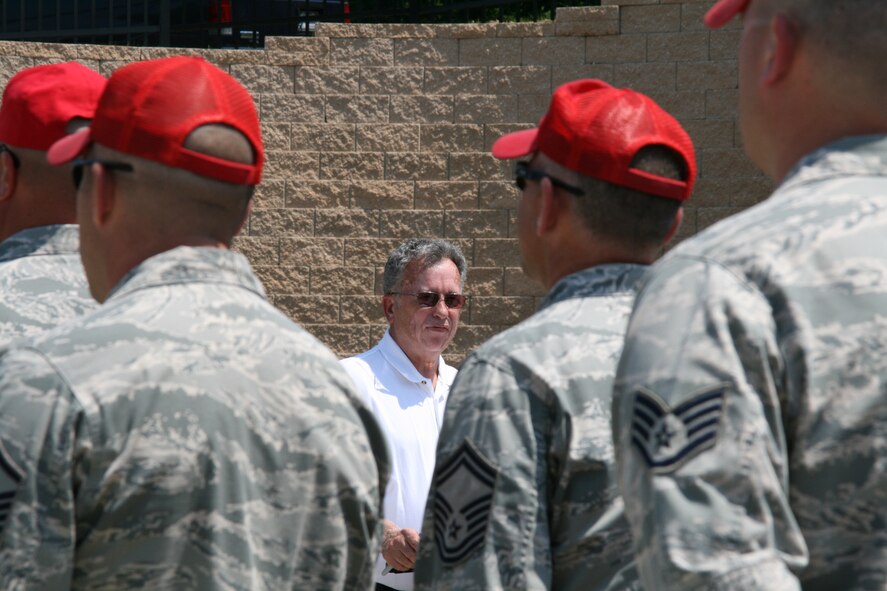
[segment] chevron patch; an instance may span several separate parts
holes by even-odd
[[[451,565],[459,563],[483,544],[488,524],[497,472],[496,468],[479,453],[467,439],[456,453],[438,471],[436,479],[437,485],[433,500],[435,542],[441,561],[445,564]]]
[[[672,472],[703,451],[715,445],[719,433],[726,389],[726,385],[721,384],[695,396],[672,409],[654,393],[643,389],[636,392],[631,428],[632,442],[654,474],[664,474]]]

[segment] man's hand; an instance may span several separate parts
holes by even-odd
[[[391,521],[385,520],[381,552],[383,557],[390,566],[399,571],[407,571],[414,568],[420,536],[416,530],[408,528],[401,529]]]

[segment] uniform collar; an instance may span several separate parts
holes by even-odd
[[[805,156],[787,174],[780,188],[787,188],[808,182],[813,182],[836,177],[859,176],[887,176],[887,134],[847,137],[827,145]]]
[[[542,301],[539,306],[540,310],[559,302],[570,298],[604,296],[634,291],[648,266],[639,264],[620,263],[594,266],[568,275],[559,280]]]
[[[122,297],[137,290],[165,285],[199,283],[227,284],[242,287],[265,298],[265,293],[261,284],[253,273],[247,260],[241,254],[218,248],[181,246],[156,255],[147,259],[128,272],[113,289],[108,299]]]
[[[68,254],[77,254],[79,249],[79,230],[77,225],[71,224],[60,224],[35,227],[19,231],[0,243],[0,263],[28,256]]]
[[[405,353],[390,335],[390,329],[387,328],[379,344],[380,351],[388,363],[393,367],[407,380],[414,383],[420,383],[429,380],[419,372]],[[445,363],[441,355],[438,362],[438,378],[444,375],[443,367]]]

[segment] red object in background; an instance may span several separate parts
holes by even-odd
[[[350,14],[350,8],[348,0],[345,0],[343,9],[344,17],[344,23],[349,24],[351,23]]]
[[[231,0],[211,0],[208,12],[208,22],[213,23],[232,23],[232,13]]]

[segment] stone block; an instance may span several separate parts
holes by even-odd
[[[551,68],[547,66],[495,66],[489,68],[489,92],[496,95],[530,93],[546,94],[551,92]]]
[[[415,209],[439,209],[443,210],[454,209],[469,209],[477,206],[478,187],[476,182],[469,181],[457,182],[437,182],[421,181],[416,183],[415,194]]]
[[[427,152],[480,151],[483,145],[483,129],[482,125],[462,124],[431,124],[420,126],[420,151]]]
[[[302,180],[286,182],[286,206],[298,208],[326,208],[347,207],[350,203],[351,183],[339,181],[309,181]]]
[[[501,22],[496,25],[495,36],[500,38],[505,37],[515,37],[519,38],[552,36],[555,32],[554,23],[550,21],[543,21],[539,22]]]
[[[324,122],[324,101],[323,97],[311,95],[296,95],[290,94],[264,94],[260,96],[260,114],[263,122]]]
[[[315,226],[317,236],[349,237],[354,236],[373,236],[378,235],[379,221],[379,212],[375,211],[353,208],[339,208],[331,210],[319,209],[315,212],[316,217]]]
[[[390,38],[359,38],[355,39],[341,38],[331,38],[330,61],[334,64],[356,64],[368,66],[373,65],[394,65],[394,40]]]
[[[614,65],[610,64],[587,64],[583,65],[552,66],[552,89],[554,90],[559,86],[568,82],[585,78],[595,78],[600,79],[612,84],[614,77]]]
[[[475,248],[474,264],[478,266],[497,267],[520,267],[520,255],[518,243],[516,239],[508,238],[506,239],[476,239],[474,244]]]
[[[253,270],[263,285],[268,294],[293,294],[308,293],[310,271],[308,267],[300,266],[254,265]]]
[[[722,90],[706,90],[706,118],[736,118],[738,115],[738,89],[726,89]]]
[[[449,95],[431,96],[396,96],[390,96],[390,113],[389,120],[393,123],[452,123],[454,119],[454,97]]]
[[[504,295],[509,296],[525,296],[542,297],[546,295],[547,291],[542,284],[526,275],[521,268],[506,268],[504,271]]]
[[[717,30],[709,32],[710,38],[710,46],[709,53],[707,57],[712,60],[737,60],[740,41],[741,31],[737,30]]]
[[[413,95],[422,93],[424,73],[421,68],[411,67],[362,67],[360,74],[360,94],[380,95],[387,94],[404,94]]]
[[[382,211],[380,217],[380,236],[385,237],[394,237],[402,239],[416,237],[443,237],[443,212],[427,210],[396,210],[394,211]]]
[[[720,149],[728,149],[734,147],[734,121],[730,119],[704,120],[694,121],[687,121],[683,123],[686,130],[690,135],[697,150]]]
[[[522,65],[558,65],[581,64],[585,63],[585,49],[586,43],[584,37],[564,37],[526,38],[522,40]]]
[[[483,181],[479,183],[478,200],[479,202],[478,207],[482,209],[513,209],[517,207],[519,201],[520,195],[517,189],[512,181]]]
[[[252,265],[277,265],[280,261],[280,254],[279,239],[272,237],[257,237],[240,234],[234,240],[232,246],[233,250],[242,254],[249,260]]]
[[[255,236],[273,236],[314,235],[314,214],[313,210],[297,209],[281,209],[265,209],[252,211],[249,218],[249,234]]]
[[[381,298],[375,295],[344,295],[341,297],[340,312],[340,318],[342,323],[353,324],[387,324],[381,302]]]
[[[352,189],[352,202],[354,206],[369,209],[405,209],[413,207],[414,185],[413,181],[372,181],[360,180],[354,182]]]
[[[704,31],[708,30],[703,21],[703,17],[712,4],[707,2],[688,2],[682,4],[681,21],[681,29],[687,31],[695,30]]]
[[[394,48],[395,52],[395,63],[399,65],[452,66],[458,65],[459,53],[458,40],[454,39],[396,39]]]
[[[230,74],[252,93],[259,94],[282,93],[292,93],[294,88],[294,76],[293,67],[285,66],[239,65],[233,65],[230,69]]]
[[[458,95],[454,97],[455,123],[494,123],[513,122],[517,121],[518,107],[518,94],[498,94],[496,95]]]
[[[332,152],[352,152],[356,151],[355,130],[355,124],[347,123],[343,124],[325,123],[295,123],[291,125],[292,134],[291,143],[293,150]]]
[[[451,153],[449,157],[449,175],[451,180],[501,180],[510,176],[511,170],[511,164],[507,161],[496,159],[489,152],[465,152]]]
[[[349,66],[345,67],[304,67],[296,68],[294,74],[294,93],[299,94],[329,94],[338,95],[359,94],[359,87],[360,69],[356,66]]]
[[[321,266],[339,266],[343,264],[344,242],[342,238],[307,237],[290,237],[282,238],[280,244],[280,261],[282,265],[308,265],[312,267]]]
[[[614,85],[620,87],[629,87],[642,92],[677,90],[675,85],[676,67],[675,63],[641,63],[639,64],[616,64],[614,72]]]
[[[321,178],[325,180],[366,179],[383,179],[384,163],[384,153],[356,152],[350,153],[346,152],[334,153],[321,153],[320,172]]]
[[[640,33],[676,32],[681,30],[681,5],[649,5],[627,6],[620,6],[621,33],[625,34]]]
[[[311,269],[310,278],[310,293],[315,294],[345,294],[354,295],[358,294],[369,295],[373,294],[374,278],[374,270],[366,265],[360,266],[316,267]]]
[[[707,89],[734,89],[738,87],[738,68],[737,61],[708,62],[683,62],[677,64],[676,85],[677,90]]]
[[[264,179],[261,184],[256,187],[253,198],[253,210],[281,208],[285,206],[285,182]]]
[[[304,179],[318,179],[320,157],[319,153],[313,152],[271,151],[265,151],[266,158],[263,176],[269,179],[289,180]]]
[[[273,150],[286,151],[291,149],[291,125],[288,123],[277,123],[263,122],[261,126],[262,130],[262,139],[265,150]]]
[[[699,166],[699,173],[701,178],[755,177],[760,175],[760,171],[756,168],[740,149],[735,148],[724,150],[706,150],[696,154]]]
[[[483,296],[498,296],[503,294],[503,270],[499,267],[471,267],[468,272],[468,278],[465,290],[473,299]]]
[[[374,345],[376,341],[371,341],[367,325],[351,325],[306,323],[304,327],[340,358],[350,357],[365,351]]]
[[[537,124],[546,111],[550,102],[551,94],[526,94],[524,95],[519,95],[518,102],[518,121]]]
[[[502,210],[447,210],[445,214],[445,233],[447,237],[496,238],[503,238],[507,236],[507,228],[508,220],[506,211]]]
[[[288,295],[284,294],[274,296],[274,304],[290,318],[299,324],[318,323],[336,323],[339,319],[339,296],[318,296],[301,294],[297,295]]]
[[[472,302],[471,319],[472,323],[496,325],[513,325],[531,316],[535,312],[534,298],[525,296],[502,297],[494,296],[488,296],[481,298],[477,298]]]
[[[345,265],[353,267],[359,266],[366,267],[373,265],[383,266],[386,263],[391,251],[399,245],[401,240],[397,238],[350,238],[346,240],[345,251]]]
[[[459,46],[459,64],[463,66],[488,66],[521,65],[521,38],[478,38],[476,39],[461,39]]]
[[[492,145],[502,136],[510,133],[527,129],[534,128],[537,123],[498,124],[489,124],[484,126],[484,152],[488,152],[492,149]]]
[[[348,122],[361,123],[381,123],[388,122],[389,99],[387,95],[331,95],[326,97],[326,118],[327,122],[344,123]]]
[[[438,94],[450,95],[463,94],[485,94],[487,84],[487,68],[473,67],[425,67],[424,90],[425,94],[433,95]]]
[[[435,25],[435,33],[437,38],[473,39],[489,37],[496,37],[497,23],[469,23],[466,24]]]
[[[385,178],[395,180],[446,180],[448,172],[448,158],[446,154],[422,153],[414,153],[385,153]]]
[[[357,129],[357,150],[375,152],[416,152],[419,148],[419,126],[407,124],[358,124]]]
[[[620,35],[595,36],[586,38],[586,61],[593,64],[598,63],[608,64],[619,63],[642,62],[646,61],[647,36],[643,34],[637,34],[633,35],[624,34]]]
[[[667,33],[648,34],[647,39],[647,60],[653,62],[663,61],[668,62],[685,62],[689,61],[696,62],[708,59],[709,49],[709,32],[671,32]]]
[[[722,220],[741,212],[743,209],[728,207],[709,207],[707,208],[701,208],[697,210],[697,233],[714,224]]]
[[[701,119],[705,118],[705,92],[700,90],[690,91],[650,90],[646,94],[655,101],[663,108],[681,121]]]

